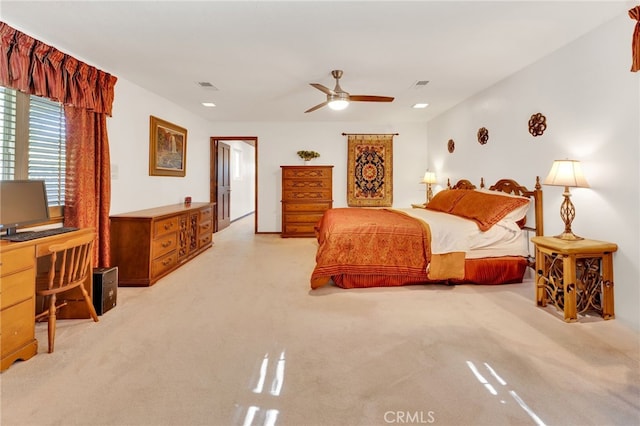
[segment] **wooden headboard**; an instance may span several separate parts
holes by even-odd
[[[539,176],[536,176],[536,180],[534,190],[530,190],[511,179],[501,179],[487,189],[503,192],[514,195],[533,198],[534,205],[535,227],[524,226],[524,230],[535,231],[536,236],[540,236],[544,235],[543,213],[543,201],[542,190]],[[476,189],[476,186],[466,179],[459,180],[452,186],[448,178],[447,183],[447,189]],[[485,188],[484,178],[481,178],[480,188]]]

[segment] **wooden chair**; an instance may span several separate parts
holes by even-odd
[[[78,288],[82,295],[91,316],[95,322],[99,320],[91,299],[84,285],[92,271],[92,251],[94,239],[93,233],[58,244],[52,245],[49,249],[51,255],[49,272],[38,276],[36,280],[36,295],[44,297],[45,305],[45,310],[36,316],[36,321],[48,316],[48,352],[53,353],[54,347],[56,324],[56,316],[58,309],[67,304],[66,299],[57,304],[58,295],[63,292]]]

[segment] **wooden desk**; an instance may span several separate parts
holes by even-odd
[[[574,322],[578,320],[578,315],[590,310],[596,311],[606,320],[615,318],[614,301],[613,254],[617,249],[617,245],[613,243],[586,239],[574,241],[568,241],[553,237],[536,236],[531,239],[536,247],[536,301],[539,306],[545,306],[550,302],[563,312],[565,322]]]
[[[35,336],[35,315],[36,311],[35,278],[38,272],[46,272],[49,247],[87,233],[94,233],[93,229],[88,228],[71,232],[24,242],[11,242],[4,240],[0,240],[0,340],[1,352],[0,371],[6,370],[17,360],[28,360],[36,354],[38,345]],[[80,291],[77,295],[70,291],[68,297],[70,303],[59,311],[58,318],[89,318]],[[92,296],[92,274],[89,274],[85,287]]]

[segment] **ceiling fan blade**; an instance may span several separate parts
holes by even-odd
[[[325,106],[329,102],[325,101],[305,111],[305,113],[307,113],[312,112]]]
[[[372,102],[392,102],[394,99],[394,97],[381,96],[363,95],[350,95],[349,98],[351,101]]]
[[[319,90],[328,95],[335,95],[335,92],[332,90],[321,84],[315,83],[311,83],[309,84]]]

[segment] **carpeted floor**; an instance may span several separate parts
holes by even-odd
[[[566,325],[552,308],[536,308],[530,274],[525,283],[500,286],[417,286],[355,290],[344,290],[329,286],[310,292],[308,280],[314,265],[316,242],[312,239],[283,239],[276,235],[254,235],[252,215],[214,235],[214,247],[149,288],[118,288],[118,305],[94,323],[89,320],[59,320],[55,353],[46,354],[46,323],[36,325],[40,353],[29,361],[17,363],[1,374],[1,425],[302,425],[315,426],[413,424],[460,425],[640,425],[640,336],[617,322],[591,317]]]

